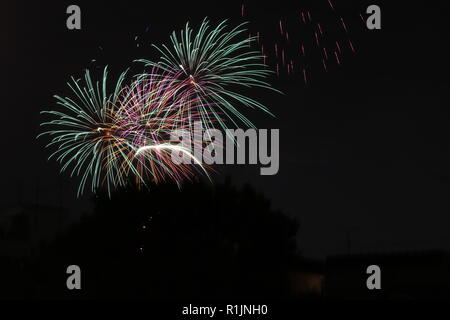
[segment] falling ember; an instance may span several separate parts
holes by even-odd
[[[331,1],[332,0],[328,0],[328,2],[332,10],[334,10],[334,7]]]
[[[245,6],[243,3],[241,6],[241,16],[244,17],[245,13]]]
[[[348,32],[347,27],[343,18],[341,18],[341,22],[344,29],[348,34]]]
[[[321,26],[319,22],[317,25],[318,25],[319,31],[322,36],[323,36],[323,31]]]
[[[334,54],[335,52],[335,55],[338,65],[341,65],[341,63],[337,52],[335,50]]]
[[[344,55],[348,52],[356,53],[355,47],[350,36],[351,31],[349,21],[344,13],[339,13],[339,8],[335,6],[335,0],[321,0],[325,16],[321,15],[320,19],[315,7],[304,7],[295,12],[296,27],[302,29],[300,33],[295,30],[290,30],[291,25],[288,16],[280,15],[273,17],[269,24],[276,36],[276,40],[267,43],[268,39],[261,37],[257,29],[252,31],[255,42],[263,52],[262,57],[274,72],[276,70],[279,77],[304,73],[305,82],[311,82],[308,72],[320,71],[324,75],[323,71],[328,72],[329,67],[334,64],[333,51],[338,65],[344,65]],[[315,59],[314,67],[307,65],[300,65],[303,61],[294,59],[306,59],[306,46],[309,45],[308,50],[308,58]],[[353,13],[356,19],[358,14],[364,22],[364,11]],[[246,8],[242,10],[243,15],[248,16]],[[336,31],[329,34],[330,29]],[[293,56],[295,63],[295,68],[292,60]],[[322,19],[328,19],[328,21],[322,21]],[[264,43],[265,48],[261,47]],[[322,64],[323,69],[319,66]]]
[[[349,44],[352,51],[353,52],[355,52],[355,49],[351,40],[349,40]]]
[[[304,80],[305,84],[307,84],[307,77],[306,70],[307,69],[303,68],[303,72]]]
[[[305,24],[306,24],[306,20],[305,17],[303,10],[301,13],[302,19],[304,23]]]
[[[366,22],[362,14],[360,13],[359,15],[361,19],[363,22],[363,23],[367,23]]]

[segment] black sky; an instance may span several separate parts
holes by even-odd
[[[261,177],[257,166],[224,169],[238,186],[247,181],[272,199],[274,206],[299,219],[301,223],[299,243],[306,255],[319,256],[347,251],[346,232],[350,232],[352,251],[405,250],[427,248],[450,248],[450,235],[448,231],[450,207],[449,79],[448,19],[450,11],[444,1],[334,1],[344,14],[364,12],[369,4],[378,4],[382,9],[382,31],[368,31],[361,26],[352,28],[357,51],[355,56],[325,76],[318,77],[307,86],[299,79],[273,79],[273,85],[286,95],[262,94],[261,98],[276,115],[275,119],[259,113],[251,114],[259,128],[279,128],[281,136],[280,173],[273,177]],[[76,184],[67,174],[59,175],[57,164],[45,161],[49,153],[43,150],[44,141],[35,141],[41,119],[40,111],[54,107],[53,95],[67,92],[65,83],[71,75],[81,76],[83,69],[107,64],[116,76],[135,59],[154,54],[147,43],[165,41],[172,30],[181,29],[188,20],[197,23],[207,16],[216,22],[226,18],[239,22],[240,3],[215,2],[131,1],[113,3],[104,1],[77,3],[82,9],[82,31],[66,30],[66,8],[71,2],[21,4],[16,2],[2,3],[0,13],[1,51],[1,91],[3,132],[1,166],[2,207],[14,204],[21,193],[23,201],[34,201],[38,184],[40,202],[57,204],[60,200],[59,191],[63,186],[62,201],[78,215],[88,209],[86,199],[76,199]],[[287,4],[279,2],[248,4],[254,18],[288,14],[303,3]],[[134,40],[137,35],[143,39],[143,45],[138,49]]]

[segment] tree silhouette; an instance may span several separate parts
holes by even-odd
[[[270,201],[247,185],[240,190],[227,183],[214,186],[201,183],[187,184],[180,191],[176,185],[166,184],[140,190],[132,188],[121,189],[110,197],[105,194],[97,194],[93,200],[95,205],[94,214],[84,217],[81,222],[45,249],[39,261],[36,277],[40,294],[56,297],[112,297],[183,298],[242,298],[279,297],[287,294],[288,266],[297,257],[295,236],[298,228],[296,221],[270,208]],[[81,266],[83,286],[81,292],[69,292],[65,286],[66,277],[65,270],[71,263]]]

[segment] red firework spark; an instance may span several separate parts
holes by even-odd
[[[318,71],[322,73],[330,72],[330,68],[340,66],[357,51],[351,38],[352,34],[351,25],[344,18],[346,12],[341,12],[340,7],[335,5],[332,0],[321,0],[322,4],[314,2],[320,6],[312,8],[299,8],[297,13],[287,12],[280,16],[264,20],[262,29],[272,25],[274,33],[267,30],[255,29],[253,24],[257,25],[259,17],[252,17],[252,11],[250,7],[240,6],[241,16],[250,21],[250,27],[254,36],[252,44],[262,51],[264,63],[273,69],[278,77],[293,76],[300,74],[306,84],[310,82]],[[336,58],[330,60],[329,53]],[[274,51],[265,49],[272,47]]]

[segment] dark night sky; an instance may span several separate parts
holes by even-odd
[[[346,251],[346,232],[350,229],[353,250],[360,251],[433,248],[450,249],[450,202],[449,79],[448,18],[450,12],[442,0],[429,5],[430,1],[334,1],[346,12],[364,12],[369,4],[380,4],[383,14],[383,30],[370,32],[361,26],[352,30],[358,51],[356,55],[339,68],[305,86],[301,79],[272,80],[274,85],[286,95],[262,94],[261,98],[276,115],[276,120],[257,112],[252,118],[259,128],[280,128],[281,140],[280,173],[275,177],[261,177],[257,166],[224,169],[238,186],[247,181],[272,199],[273,205],[300,219],[299,244],[305,254],[318,257]],[[65,26],[69,2],[24,4],[2,3],[0,12],[1,58],[2,68],[1,91],[3,130],[1,168],[2,207],[14,204],[21,193],[24,201],[34,201],[36,186],[39,180],[41,202],[58,204],[60,186],[64,187],[62,201],[78,215],[87,210],[86,199],[76,199],[76,181],[71,181],[67,174],[59,175],[57,164],[45,161],[49,153],[43,150],[44,141],[35,141],[41,119],[39,111],[54,107],[53,94],[66,92],[65,83],[71,75],[81,76],[83,68],[92,67],[91,60],[96,59],[100,65],[108,64],[112,74],[117,76],[133,59],[155,54],[148,46],[135,48],[134,36],[142,34],[149,25],[145,40],[157,42],[167,39],[170,31],[181,29],[188,20],[196,23],[206,16],[217,22],[225,18],[239,18],[240,3],[210,1],[206,4],[194,1],[177,2],[151,1],[136,2],[131,0],[115,4],[108,2],[74,2],[82,8],[82,31],[68,31]],[[302,1],[287,5],[277,2],[252,5],[254,17],[283,14],[301,6]]]

